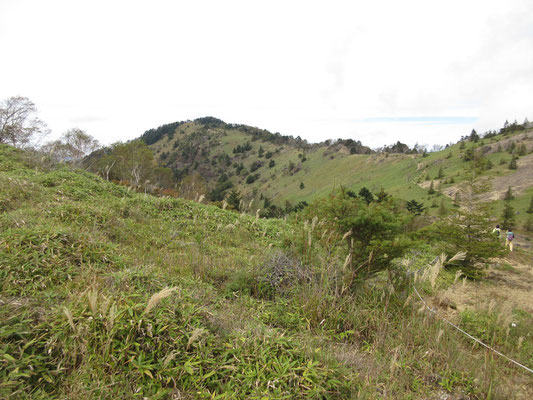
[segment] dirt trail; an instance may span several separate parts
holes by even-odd
[[[459,313],[467,309],[474,310],[494,310],[498,312],[501,323],[508,326],[513,323],[513,311],[519,309],[533,314],[533,253],[524,250],[511,253],[506,258],[494,258],[487,272],[487,278],[481,282],[459,281],[450,287],[437,293],[433,298],[427,299],[433,307],[437,309],[440,315],[452,321],[458,322]],[[516,388],[515,399],[533,399],[533,389],[532,380],[527,376],[509,375],[510,385]]]
[[[435,301],[443,303],[455,304],[456,311],[449,309],[446,313],[455,314],[468,308],[488,308],[491,302],[496,302],[496,307],[504,314],[510,318],[513,310],[518,308],[533,314],[533,264],[522,259],[517,260],[518,256],[504,259],[494,259],[487,272],[487,282],[459,282],[439,293]]]

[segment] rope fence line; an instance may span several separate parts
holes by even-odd
[[[533,370],[514,360],[504,354],[484,343],[480,340],[471,335],[451,322],[445,318],[438,315],[436,311],[429,306],[419,293],[415,286],[413,284],[413,289],[418,297],[429,311],[448,324],[465,335],[471,339],[504,358],[518,366],[533,374]]]

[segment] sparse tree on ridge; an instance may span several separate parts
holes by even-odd
[[[475,143],[479,141],[480,137],[479,136],[475,130],[476,129],[473,129],[469,137],[469,140]]]
[[[29,143],[32,139],[39,135],[42,137],[46,136],[49,132],[44,122],[36,117],[37,109],[34,103],[25,97],[15,96],[4,100],[0,104],[0,143],[10,144],[16,147],[23,147]]]
[[[100,147],[98,141],[79,128],[74,128],[64,133],[58,140],[45,144],[41,149],[59,162],[69,162],[75,165],[78,165],[84,157]]]

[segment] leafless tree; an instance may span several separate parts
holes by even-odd
[[[64,133],[59,140],[47,143],[40,149],[49,154],[58,162],[68,162],[76,166],[80,164],[83,158],[100,147],[98,141],[79,128],[74,128]]]
[[[39,136],[42,138],[49,133],[45,123],[35,116],[37,109],[35,104],[26,97],[15,96],[3,100],[0,104],[0,143],[6,143],[18,147],[23,147],[28,144],[31,140]]]

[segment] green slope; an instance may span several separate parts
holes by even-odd
[[[340,296],[336,295],[336,277],[344,270],[345,248],[326,252],[315,242],[315,258],[307,256],[308,266],[298,261],[301,239],[309,246],[307,230],[316,224],[257,218],[177,198],[159,198],[134,192],[86,172],[43,166],[41,157],[0,144],[0,398],[123,398],[316,399],[381,398],[385,392],[389,398],[437,398],[445,390],[483,399],[495,393],[504,399],[517,388],[524,388],[522,376],[500,359],[486,361],[485,351],[472,348],[471,343],[447,330],[446,326],[417,312],[419,304],[411,306],[401,285],[396,293],[385,291],[386,281]],[[391,156],[380,164],[379,157],[339,157],[330,160],[341,168],[353,167],[352,160],[363,160],[368,175],[385,162],[407,171],[414,159]],[[519,321],[520,330],[506,334],[496,323],[490,326],[491,338],[514,350],[514,342],[530,327],[526,313]],[[527,336],[520,347],[525,355],[532,347]],[[428,248],[420,248],[425,258],[436,257]],[[442,282],[453,281],[453,272],[446,274]],[[324,162],[311,154],[308,163]],[[508,382],[511,373],[518,380]],[[289,149],[279,157],[290,156]],[[284,284],[286,291],[276,291]]]
[[[516,191],[516,198],[512,203],[516,210],[523,215],[529,204],[533,182],[533,174],[528,175],[523,172],[532,167],[533,132],[529,130],[503,134],[476,142],[465,140],[441,151],[424,154],[350,154],[350,150],[342,143],[327,144],[323,143],[311,145],[301,141],[296,143],[292,138],[277,142],[266,140],[275,138],[265,131],[257,130],[261,135],[254,135],[254,127],[249,131],[218,121],[209,125],[198,120],[181,124],[172,135],[163,135],[151,146],[161,162],[182,172],[182,176],[198,173],[205,179],[205,192],[213,189],[222,175],[227,175],[232,184],[243,194],[246,204],[254,199],[252,212],[264,206],[261,199],[265,197],[282,207],[287,200],[293,204],[322,197],[341,186],[357,192],[364,186],[376,193],[382,188],[387,192],[405,200],[417,200],[429,208],[430,213],[435,213],[438,208],[431,208],[442,201],[450,208],[458,184],[465,179],[465,152],[472,148],[492,163],[492,168],[482,171],[482,175],[493,180],[495,184],[492,195],[487,197],[487,201],[501,197],[502,182],[508,182]],[[508,149],[513,142],[516,147],[515,154],[523,143],[527,153],[518,159],[519,171],[509,170],[508,165],[512,157]],[[250,144],[251,149],[243,153],[234,153],[236,147]],[[495,200],[493,206],[495,215],[501,211],[502,204]],[[432,180],[437,193],[429,196],[428,189]],[[258,178],[252,183],[247,183],[247,177],[251,174],[257,174]],[[251,171],[253,163],[262,163],[255,171]],[[437,179],[439,170],[443,173],[443,179]],[[270,151],[273,156],[268,159],[264,156]],[[270,159],[276,164],[269,168]],[[193,148],[194,156],[188,157]],[[244,169],[237,168],[241,163]],[[261,147],[263,155],[258,154]]]

